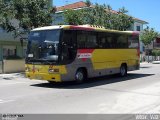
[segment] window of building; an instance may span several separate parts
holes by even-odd
[[[136,26],[136,30],[138,31],[142,31],[141,30],[140,26]]]
[[[3,46],[3,58],[5,58],[11,56],[16,56],[17,50],[16,51],[16,46]]]

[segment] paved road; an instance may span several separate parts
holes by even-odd
[[[5,75],[0,75],[0,113],[160,113],[160,64],[143,63],[140,70],[132,72],[129,72],[128,76],[124,78],[120,78],[116,76],[108,76],[106,77],[93,79],[85,83],[80,85],[76,85],[72,83],[59,84],[53,85],[48,83],[44,81],[32,81],[23,77],[23,76],[19,74]]]

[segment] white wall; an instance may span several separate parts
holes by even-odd
[[[137,26],[140,26],[140,31],[143,31],[144,27],[143,29],[144,24],[140,22],[136,21],[134,21],[133,30],[133,31],[137,31]],[[144,51],[144,45],[140,40],[140,52],[143,53]]]
[[[134,24],[134,31],[137,31],[137,26],[140,26],[140,31],[144,30],[143,29],[143,24],[139,22],[135,21]]]
[[[24,72],[25,70],[25,60],[21,59],[23,60],[4,60],[3,68],[3,72],[6,73],[20,72]]]

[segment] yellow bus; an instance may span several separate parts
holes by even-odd
[[[31,79],[45,80],[51,82],[55,82],[74,81],[81,82],[89,78],[102,76],[114,74],[118,74],[123,77],[127,75],[127,71],[138,70],[140,65],[139,60],[140,55],[139,46],[139,33],[134,31],[124,31],[110,30],[103,28],[96,27],[87,25],[80,25],[76,26],[72,25],[60,25],[58,26],[52,26],[37,28],[32,30],[28,38],[28,43],[26,57],[26,63],[25,67],[26,71],[26,76]]]

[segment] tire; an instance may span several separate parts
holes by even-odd
[[[85,81],[87,74],[86,76],[85,70],[81,69],[78,69],[75,75],[75,79],[76,83],[81,83]]]
[[[127,66],[123,64],[122,64],[120,68],[120,76],[123,77],[127,75]]]

